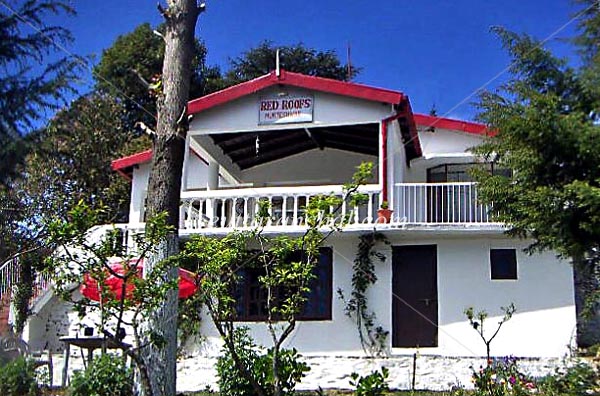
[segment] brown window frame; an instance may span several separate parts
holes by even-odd
[[[333,249],[330,247],[321,247],[319,259],[315,267],[316,275],[311,282],[309,299],[305,304],[304,310],[309,309],[315,302],[318,304],[326,304],[321,309],[310,313],[302,312],[295,319],[299,321],[320,321],[332,319],[333,259]],[[265,311],[266,307],[266,290],[259,287],[258,278],[262,273],[260,268],[249,268],[241,271],[239,288],[236,293],[237,303],[237,312],[236,321],[251,322],[265,321],[268,318]]]

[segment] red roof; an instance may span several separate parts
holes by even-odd
[[[126,169],[138,164],[149,162],[152,158],[152,151],[153,150],[149,149],[144,151],[112,161],[111,166],[113,170],[118,171],[125,171]]]
[[[488,129],[485,124],[459,120],[422,114],[418,114],[414,114],[414,119],[417,125],[428,127],[432,127],[451,130],[460,131],[467,133],[479,135],[493,135],[494,133]]]
[[[193,100],[188,103],[188,114],[197,113],[257,92],[266,88],[277,85],[284,85],[302,88],[372,101],[397,105],[403,103],[408,103],[408,97],[401,92],[325,78],[305,75],[282,70],[278,77],[275,71],[257,78]],[[494,134],[484,124],[409,112],[412,117],[412,123],[421,126],[460,131],[471,134],[482,135]],[[152,161],[152,150],[147,150],[129,156],[112,161],[112,169],[129,178],[134,165]],[[418,138],[413,142],[418,145]]]
[[[348,82],[319,77],[305,75],[281,70],[279,77],[275,71],[257,78],[193,100],[188,103],[188,114],[197,113],[257,92],[266,88],[277,85],[283,85],[296,87],[362,99],[372,101],[393,104],[399,104],[405,99],[405,95],[400,92]]]

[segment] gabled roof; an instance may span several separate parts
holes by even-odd
[[[415,113],[413,115],[416,124],[420,126],[437,128],[463,132],[473,134],[487,136],[493,136],[495,133],[489,129],[485,124],[448,118]]]
[[[275,85],[283,85],[296,87],[366,100],[397,105],[404,101],[406,97],[401,92],[354,83],[307,75],[281,70],[278,77],[275,71],[257,78],[193,100],[188,103],[188,114],[194,114],[257,92]]]
[[[188,103],[188,114],[194,114],[224,104],[273,86],[283,85],[301,88],[371,101],[394,105],[403,115],[402,120],[398,119],[401,126],[402,131],[410,134],[409,138],[414,148],[413,157],[421,155],[419,143],[415,125],[459,131],[479,135],[493,135],[494,133],[483,124],[441,117],[412,113],[408,97],[401,92],[359,84],[312,76],[281,70],[279,76],[275,71],[257,78],[193,100]],[[152,150],[148,150],[112,161],[112,169],[129,178],[135,165],[151,161],[152,157]],[[322,141],[330,131],[324,129]],[[289,135],[294,131],[287,131]],[[229,134],[229,138],[236,136]],[[303,137],[306,132],[302,132]],[[219,138],[215,134],[214,138]]]

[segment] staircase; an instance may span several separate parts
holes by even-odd
[[[0,266],[0,335],[4,335],[7,331],[9,326],[9,318],[11,306],[12,293],[15,285],[17,285],[20,279],[20,271],[19,254]],[[33,284],[33,291],[30,306],[49,288],[49,280],[46,275],[36,274]]]
[[[0,336],[4,334],[8,328],[12,297],[15,285],[17,285],[21,276],[20,255],[18,254],[0,266]],[[132,235],[144,231],[139,227],[129,228],[127,224],[118,224],[114,225],[103,225],[92,227],[86,234],[86,238],[89,244],[92,245],[105,239],[108,232],[118,230],[121,237],[114,242],[129,252],[135,252],[135,244]],[[29,307],[33,307],[38,302],[43,302],[42,298],[46,293],[50,286],[50,280],[47,274],[36,273],[33,282],[32,298],[29,303]]]

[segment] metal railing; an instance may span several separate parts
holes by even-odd
[[[480,202],[478,198],[477,187],[476,183],[461,182],[463,183],[397,183],[394,187],[394,222],[398,222],[410,224],[488,224],[494,222],[489,214],[491,207]]]

